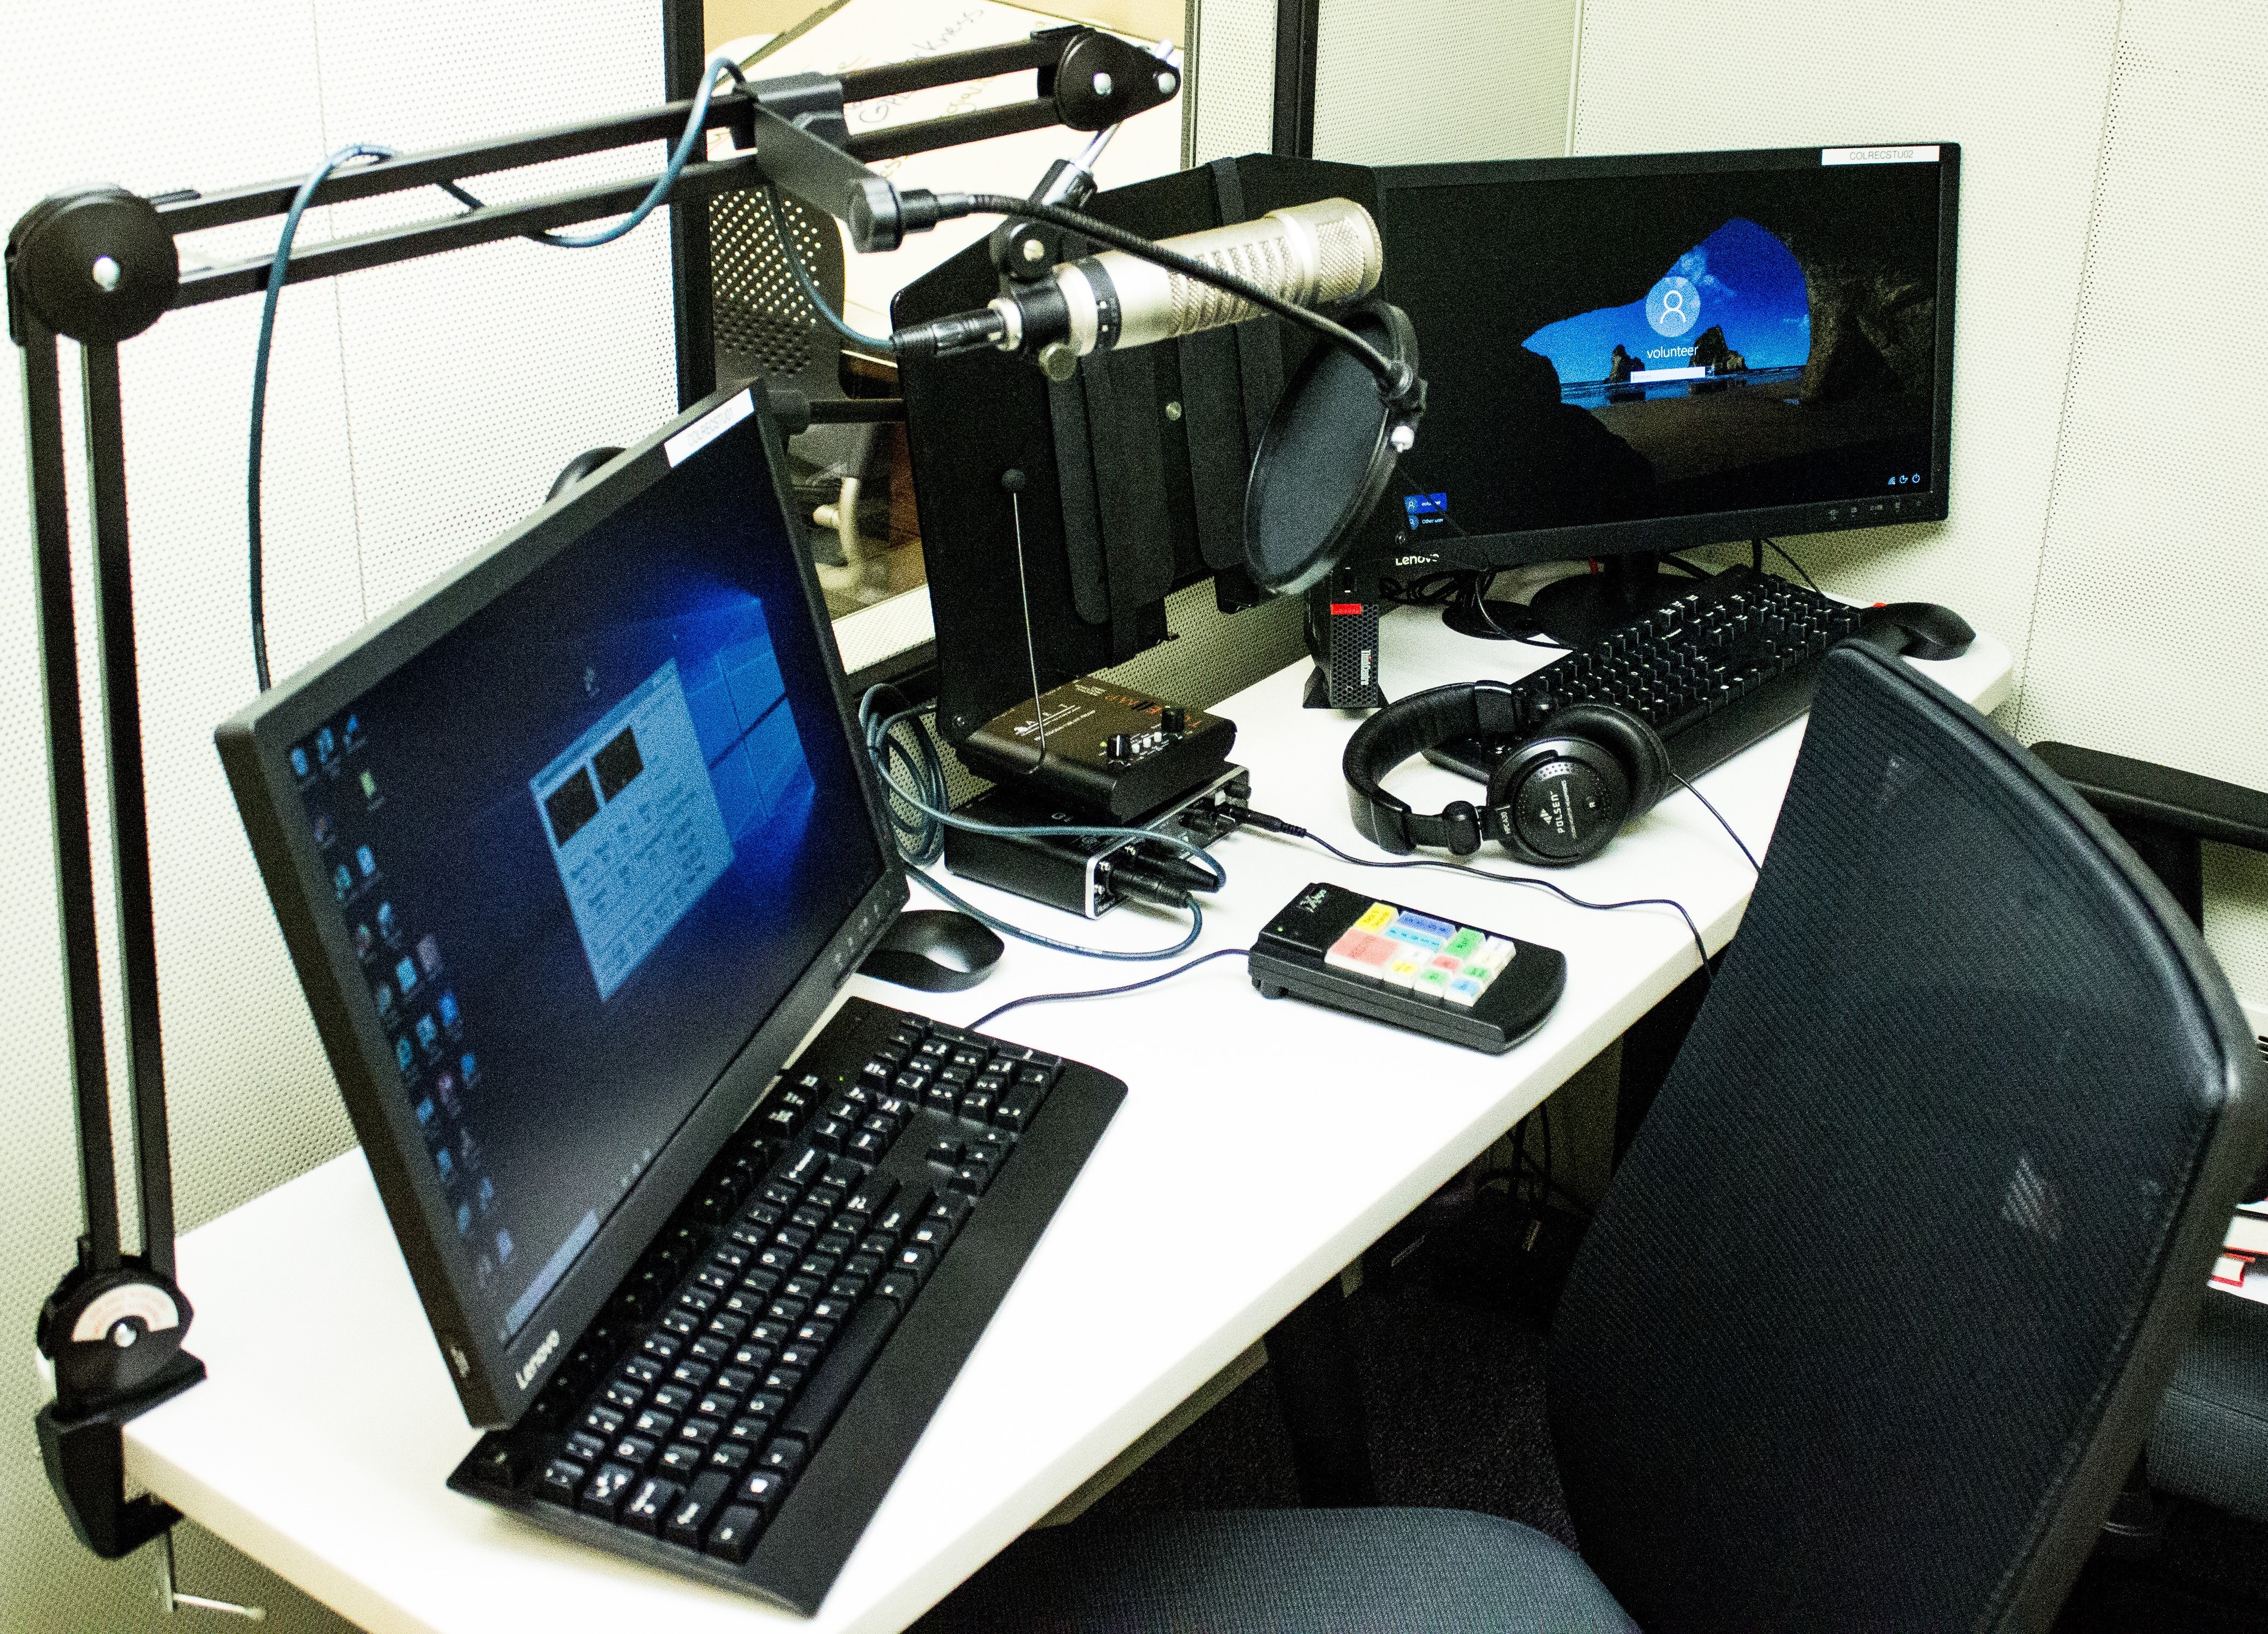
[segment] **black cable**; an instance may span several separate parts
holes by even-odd
[[[1272,815],[1247,808],[1237,813],[1241,821],[1270,832],[1303,840],[1355,866],[1392,870],[1425,868],[1445,869],[1464,876],[1543,889],[1579,908],[1595,911],[1612,911],[1646,907],[1668,907],[1677,913],[1685,924],[1698,954],[1705,984],[1714,982],[1705,943],[1690,912],[1674,898],[1646,898],[1600,903],[1581,898],[1545,879],[1498,872],[1461,861],[1423,857],[1403,860],[1368,859],[1354,856],[1310,831]]]
[[[957,894],[924,870],[943,855],[943,834],[946,826],[999,835],[1084,835],[1160,841],[1178,848],[1193,864],[1211,872],[1215,890],[1226,884],[1226,873],[1208,852],[1172,835],[1113,826],[1061,826],[1042,829],[989,824],[960,816],[949,811],[945,771],[936,746],[916,708],[895,688],[885,683],[870,688],[859,702],[859,723],[871,763],[886,787],[885,813],[912,881],[999,934],[1055,951],[1114,961],[1138,962],[1171,958],[1193,947],[1203,931],[1203,909],[1193,893],[1183,891],[1177,905],[1190,915],[1189,929],[1179,941],[1161,948],[1131,951],[1098,948],[1045,936],[996,916]],[[911,789],[899,781],[893,766],[902,768],[913,782]],[[902,729],[914,740],[910,747],[898,734]],[[899,810],[899,802],[913,810],[910,818]]]
[[[1104,989],[1032,995],[1009,1001],[985,1013],[969,1025],[972,1031],[981,1031],[1000,1015],[1021,1006],[1046,1003],[1087,999],[1128,993],[1161,983],[1209,961],[1228,956],[1249,956],[1249,948],[1239,947],[1215,950],[1156,975],[1132,983]]]
[[[1278,296],[1256,283],[1183,254],[1079,211],[998,195],[967,194],[970,212],[1047,222],[1233,294],[1277,316],[1327,337],[1355,355],[1377,379],[1387,395],[1397,398],[1409,390],[1416,377],[1410,366],[1388,358],[1345,326]]]
[[[1671,767],[1668,775],[1682,787],[1701,803],[1738,847],[1754,872],[1760,876],[1761,869],[1756,857],[1723,814],[1683,775]]]
[[[1815,594],[1825,595],[1800,562],[1775,540],[1766,539],[1762,542],[1777,553],[1793,567]]]

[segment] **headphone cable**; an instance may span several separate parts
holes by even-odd
[[[1582,899],[1553,882],[1541,878],[1500,872],[1466,863],[1425,857],[1399,860],[1372,859],[1357,857],[1300,826],[1249,807],[1225,808],[1240,821],[1284,836],[1302,840],[1354,866],[1391,870],[1430,868],[1447,870],[1461,875],[1545,890],[1577,908],[1601,912],[1648,907],[1667,907],[1675,911],[1685,924],[1699,959],[1705,982],[1713,982],[1706,945],[1689,909],[1674,899],[1660,897],[1601,902]]]

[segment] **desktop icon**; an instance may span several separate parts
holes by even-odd
[[[416,954],[423,971],[429,976],[437,974],[441,965],[441,956],[437,936],[431,932],[419,939],[416,947]]]
[[[472,1219],[472,1211],[470,1204],[467,1203],[460,1203],[457,1211],[457,1224],[460,1235],[468,1233]],[[443,1160],[446,1165],[446,1153],[443,1153]]]
[[[381,902],[375,916],[379,936],[391,945],[397,938],[397,920],[390,902]]]
[[[313,815],[312,824],[313,837],[319,847],[327,847],[335,836],[335,823],[328,813],[318,813]]]
[[[430,1056],[438,1054],[438,1032],[432,1017],[429,1014],[420,1017],[415,1025],[415,1032],[418,1044]]]
[[[459,1065],[462,1082],[468,1089],[477,1082],[477,1069],[475,1055],[469,1051],[460,1056]]]
[[[363,876],[368,878],[377,871],[374,854],[371,847],[365,844],[357,848],[355,854],[357,864]]]
[[[436,1092],[444,1108],[453,1116],[460,1114],[460,1108],[456,1093],[457,1080],[453,1072],[445,1070],[438,1073],[435,1085]]]
[[[419,1103],[416,1109],[416,1115],[421,1126],[429,1124],[434,1116],[436,1108],[433,1101],[430,1097]]]
[[[357,716],[351,714],[347,718],[342,729],[343,745],[350,750],[358,746],[361,740],[361,731]]]
[[[357,924],[352,933],[352,942],[358,959],[366,960],[371,954],[374,943],[374,938],[369,925],[365,924]]]
[[[316,738],[317,754],[320,761],[328,762],[333,756],[335,750],[335,740],[333,732],[328,726],[320,730]]]
[[[405,998],[416,989],[418,977],[414,961],[405,956],[396,965],[394,974],[401,992]]]
[[[335,890],[339,901],[343,902],[351,894],[353,880],[350,870],[343,863],[335,868],[334,878]]]
[[[304,778],[309,775],[309,764],[305,748],[295,747],[290,750],[290,760],[296,777]]]
[[[377,1011],[382,1019],[390,1019],[394,1010],[394,993],[390,984],[382,982],[374,989],[373,997]]]
[[[483,1213],[493,1204],[495,1193],[492,1180],[484,1174],[479,1181],[477,1189],[477,1200]]]
[[[1658,281],[1646,298],[1645,310],[1648,323],[1658,334],[1673,338],[1689,331],[1698,320],[1701,304],[1698,290],[1690,279],[1673,275]]]
[[[415,1066],[413,1049],[409,1040],[405,1037],[397,1041],[395,1051],[399,1069],[406,1078],[414,1073]]]
[[[500,1263],[509,1263],[513,1251],[513,1244],[509,1231],[499,1229],[496,1237],[497,1256]]]
[[[458,1030],[460,1019],[460,1010],[453,990],[445,990],[437,1002],[437,1011],[442,1024],[453,1034]]]
[[[436,1150],[434,1156],[437,1170],[445,1181],[453,1176],[455,1167],[455,1161],[449,1149],[445,1145]]]
[[[374,806],[379,799],[376,782],[372,773],[366,769],[360,775],[360,786],[367,802]]]

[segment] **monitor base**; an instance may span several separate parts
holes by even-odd
[[[1569,647],[1581,647],[1680,598],[1697,582],[1682,575],[1661,575],[1660,553],[1648,551],[1604,558],[1597,571],[1567,577],[1546,584],[1535,592],[1528,606],[1534,621],[1546,635]]]

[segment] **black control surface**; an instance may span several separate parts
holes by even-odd
[[[1305,887],[1265,927],[1248,958],[1251,981],[1263,997],[1295,997],[1490,1053],[1506,1052],[1541,1023],[1565,990],[1565,961],[1558,950],[1445,920],[1320,881]]]

